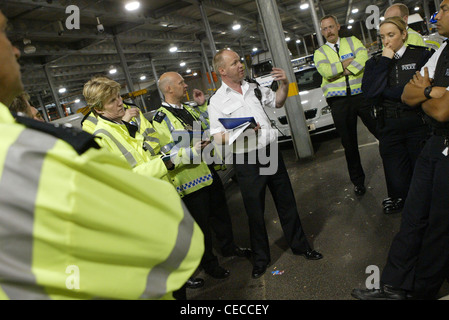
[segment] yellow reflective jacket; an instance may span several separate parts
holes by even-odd
[[[421,46],[426,47],[425,43],[422,37],[419,33],[412,29],[413,28],[408,27],[407,30],[408,35],[407,40],[405,43],[407,45],[411,44],[412,45]]]
[[[181,197],[196,191],[204,187],[212,184],[213,180],[212,175],[206,163],[200,159],[201,156],[196,151],[191,142],[186,145],[180,143],[176,143],[180,138],[184,140],[182,133],[186,133],[185,137],[189,140],[189,135],[185,129],[184,125],[168,110],[162,106],[158,111],[157,116],[161,111],[166,116],[162,117],[155,117],[152,123],[159,135],[161,149],[163,153],[170,154],[171,161],[175,164],[175,169],[168,172],[169,177]],[[199,119],[189,106],[183,106],[195,119],[199,121]],[[198,136],[193,139],[201,139],[200,133]],[[202,123],[203,130],[206,126]]]
[[[150,154],[154,155],[158,154],[160,150],[159,146],[159,142],[158,135],[149,121],[145,117],[139,109],[139,116],[131,118],[131,122],[136,125],[140,134],[142,134],[149,148]],[[98,120],[96,116],[91,112],[89,112],[82,122],[82,129],[88,133],[93,134],[95,130],[96,125],[98,124]],[[124,103],[124,108],[128,109],[132,107],[125,104]]]
[[[326,44],[317,49],[314,54],[314,62],[318,71],[322,77],[322,82],[321,87],[326,98],[337,96],[346,96],[346,77],[342,75],[344,70],[341,62],[350,58],[354,59],[347,68],[351,73],[348,77],[351,95],[362,94],[361,85],[365,64],[368,59],[367,50],[357,37],[352,36],[347,38],[340,38],[340,43],[339,54]]]
[[[106,120],[101,117],[97,117],[98,122],[95,128],[93,135],[99,138],[97,141],[100,146],[104,147],[111,152],[126,160],[136,173],[170,181],[166,175],[167,173],[167,169],[160,155],[153,154],[153,149],[145,140],[143,135],[136,131],[135,137],[131,136],[125,124],[119,124]],[[157,146],[157,150],[159,153],[159,143]]]
[[[179,289],[197,269],[204,251],[203,236],[200,229],[188,212],[171,184],[161,180],[133,173],[129,165],[108,151],[91,148],[83,152],[74,146],[85,134],[69,131],[73,145],[41,129],[37,130],[17,123],[4,105],[0,105],[0,218],[0,299],[172,299],[172,292]],[[54,126],[47,124],[39,124],[45,128]]]

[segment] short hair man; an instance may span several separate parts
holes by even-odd
[[[234,149],[236,159],[241,158],[234,162],[236,173],[249,221],[251,248],[253,252],[253,263],[252,278],[259,278],[265,273],[271,259],[268,236],[264,222],[265,194],[267,185],[273,197],[283,230],[288,243],[294,254],[301,255],[313,260],[321,259],[322,255],[311,248],[302,228],[291,183],[281,154],[277,147],[277,132],[271,128],[271,122],[264,112],[262,104],[268,107],[279,108],[283,106],[287,96],[289,83],[284,70],[277,68],[273,68],[272,74],[275,80],[280,81],[280,86],[276,94],[271,90],[243,80],[245,75],[242,63],[238,54],[232,50],[222,49],[214,57],[214,69],[220,76],[222,80],[222,85],[211,98],[208,109],[210,120],[210,131],[215,141],[225,144],[229,142],[229,136],[218,118],[254,117],[257,124],[254,129],[246,147]],[[263,165],[260,156],[269,154],[270,162],[278,162],[274,173],[264,175],[260,174]],[[255,154],[256,163],[250,160]],[[270,149],[273,143],[276,147]]]
[[[409,11],[408,7],[404,4],[400,3],[395,3],[386,9],[384,16],[386,18],[392,17],[395,16],[399,16],[408,24]],[[420,46],[426,46],[424,41],[421,35],[416,31],[409,27],[407,27],[408,38],[407,39],[405,43],[406,45],[410,44]]]
[[[361,88],[365,63],[368,59],[367,50],[360,40],[353,36],[344,38],[339,37],[340,24],[335,16],[328,15],[321,18],[321,32],[327,42],[314,52],[314,62],[323,79],[321,85],[332,115],[336,129],[341,138],[341,142],[344,148],[348,171],[350,179],[354,186],[355,195],[361,196],[366,192],[365,183],[365,174],[361,162],[357,137],[357,120],[359,116],[372,135],[377,136],[376,121],[371,115],[370,107],[365,101]]]
[[[38,110],[29,103],[30,97],[27,93],[24,92],[17,97],[16,97],[9,107],[10,111],[15,114],[19,113],[19,112],[23,114],[28,117],[32,118],[38,121],[44,121],[41,115]]]

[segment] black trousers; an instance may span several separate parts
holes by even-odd
[[[411,291],[423,298],[434,298],[441,286],[448,273],[449,263],[449,157],[442,153],[446,148],[443,137],[432,136],[427,142],[416,163],[407,199],[402,214],[401,226],[391,245],[386,266],[382,272],[381,283]]]
[[[212,268],[218,265],[218,260],[213,251],[212,230],[214,231],[219,244],[220,248],[225,250],[234,245],[232,226],[223,186],[221,181],[215,170],[211,167],[210,169],[213,176],[213,182],[210,186],[204,187],[194,192],[183,197],[183,200],[190,213],[199,226],[204,235],[205,247],[205,251],[201,262],[201,266],[206,269]]]
[[[377,138],[377,121],[371,116],[371,107],[365,100],[362,93],[357,95],[327,98],[327,102],[331,108],[331,112],[336,129],[341,138],[341,142],[344,149],[350,179],[354,185],[363,185],[365,181],[365,175],[362,166],[358,147],[357,128],[357,117],[360,117],[362,121],[371,133]]]
[[[385,118],[383,124],[378,126],[380,154],[382,158],[387,189],[388,193],[388,197],[406,199],[414,168],[417,159],[426,141],[430,135],[430,130],[429,126],[425,124],[420,116],[414,112],[399,118]]]
[[[311,248],[307,240],[301,224],[292,187],[281,153],[277,151],[278,167],[276,173],[269,175],[260,175],[260,170],[263,165],[258,162],[255,164],[246,163],[240,164],[234,161],[238,181],[248,218],[251,246],[255,266],[265,266],[271,261],[269,245],[269,241],[264,218],[265,206],[265,194],[267,186],[271,193],[278,213],[285,237],[289,245],[293,252],[299,254],[308,250]]]

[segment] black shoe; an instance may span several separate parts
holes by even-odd
[[[395,198],[397,199],[391,198],[387,198],[383,200],[382,204],[384,213],[387,214],[391,214],[401,212],[403,208],[404,204],[404,200],[401,198]]]
[[[267,267],[266,265],[262,266],[254,266],[252,272],[252,278],[256,279],[259,278],[264,274],[265,274]]]
[[[366,189],[364,185],[359,185],[354,187],[354,191],[357,196],[361,196],[365,194],[366,193]]]
[[[318,252],[314,250],[309,250],[303,253],[299,253],[299,255],[304,256],[306,259],[311,260],[318,260],[323,258],[323,255]]]
[[[225,269],[220,266],[214,266],[216,267],[209,268],[204,270],[207,274],[216,279],[224,279],[230,276],[230,271]]]
[[[222,250],[222,256],[225,257],[237,256],[238,257],[247,257],[247,258],[251,257],[251,250],[247,248],[242,248],[235,246],[232,249],[228,250]]]
[[[189,278],[189,279],[186,284],[186,287],[190,289],[194,289],[198,288],[203,287],[204,283],[204,280],[200,278]]]
[[[351,293],[352,297],[361,300],[406,300],[406,291],[401,289],[396,289],[392,287],[387,285],[383,285],[380,289],[354,289]]]

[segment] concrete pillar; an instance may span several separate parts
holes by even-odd
[[[269,49],[272,57],[273,65],[284,69],[291,84],[291,88],[297,89],[296,80],[293,70],[289,53],[286,42],[276,1],[274,0],[256,0],[258,9],[267,39]],[[285,109],[297,158],[297,159],[313,157],[314,153],[299,94],[297,94],[287,98],[285,105]]]
[[[309,7],[311,12],[314,28],[317,35],[318,44],[318,48],[319,47],[325,44],[324,43],[323,38],[321,34],[320,22],[318,18],[314,2],[313,0],[308,0],[309,2]]]
[[[55,85],[50,73],[48,65],[46,65],[42,68],[44,68],[44,72],[46,76],[54,102],[55,102],[56,107],[59,117],[61,118],[65,117],[64,111],[62,109],[59,98],[58,93],[56,90]]]
[[[213,78],[212,73],[209,62],[208,60],[206,51],[202,39],[200,39],[200,43],[202,52],[202,55],[206,65],[207,71],[211,80],[211,84],[213,89],[216,89],[216,86]]]

